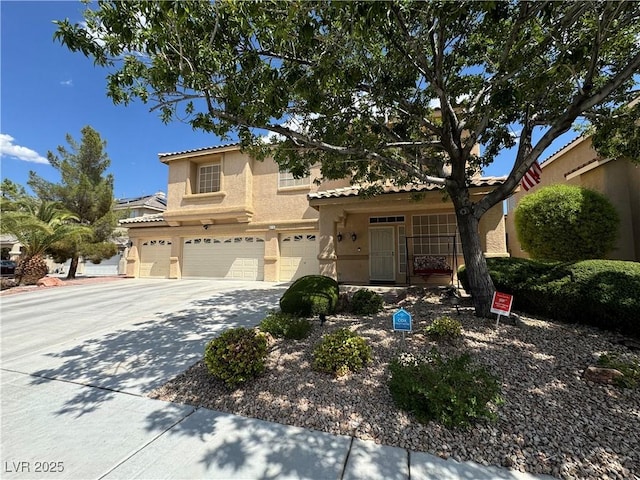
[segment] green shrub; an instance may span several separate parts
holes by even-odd
[[[225,331],[218,337],[210,341],[206,347],[204,361],[210,373],[215,377],[223,381],[229,387],[233,388],[259,375],[264,371],[267,352],[267,341],[265,336],[254,331],[256,330],[240,327]]]
[[[346,328],[342,328],[332,333],[323,336],[323,339],[313,351],[313,368],[320,371],[341,376],[350,372],[356,372],[366,365],[371,360],[371,348],[364,338],[360,337]]]
[[[514,213],[516,230],[523,249],[533,258],[563,261],[572,261],[603,258],[615,245],[619,223],[619,216],[610,201],[603,195],[595,191],[577,186],[559,184],[546,187],[521,199]]]
[[[497,418],[490,405],[501,403],[500,392],[500,385],[497,378],[486,371],[485,367],[472,365],[470,356],[466,354],[445,360],[436,349],[432,349],[427,358],[419,359],[405,353],[390,363],[391,378],[388,385],[397,407],[412,413],[420,422],[425,423],[431,420],[437,421],[450,428],[468,426],[481,420],[493,420]]]
[[[321,314],[330,314],[334,312],[336,307],[339,295],[339,290],[338,283],[330,277],[315,275],[311,275],[302,277],[295,281],[285,292],[280,300],[280,309],[285,313],[306,317]]]
[[[640,362],[632,359],[626,360],[615,354],[602,354],[599,358],[597,364],[602,367],[615,369],[621,372],[624,376],[615,379],[615,383],[619,386],[626,388],[636,388],[640,383]]]
[[[640,263],[608,260],[589,260],[571,263],[551,262],[543,262],[534,260],[507,258],[486,259],[496,290],[514,295],[514,309],[534,314],[544,315],[561,321],[585,324],[640,337]],[[465,268],[459,269],[459,280],[468,291],[468,281]]]
[[[453,339],[460,336],[462,333],[462,323],[450,317],[441,317],[434,320],[431,325],[425,327],[425,334],[436,339]]]
[[[260,330],[271,334],[276,337],[283,337],[287,339],[302,339],[307,337],[312,329],[312,325],[310,321],[304,318],[299,318],[292,315],[279,312],[271,312],[259,325]]]
[[[363,315],[375,314],[382,310],[384,301],[381,296],[375,292],[367,289],[361,289],[356,291],[351,300],[350,308],[353,313]]]

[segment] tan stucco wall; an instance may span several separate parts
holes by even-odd
[[[283,233],[318,232],[319,246],[318,256],[320,273],[344,282],[369,283],[369,248],[370,216],[405,216],[405,235],[412,235],[412,215],[431,213],[453,213],[452,205],[441,192],[427,192],[421,201],[413,201],[408,194],[390,194],[364,200],[358,197],[334,198],[319,205],[310,206],[307,195],[312,192],[347,186],[349,180],[331,181],[318,186],[312,181],[320,177],[319,168],[312,169],[310,185],[302,187],[278,188],[278,167],[271,158],[261,162],[253,160],[235,148],[224,148],[220,150],[180,154],[161,160],[169,166],[168,208],[164,215],[165,223],[129,223],[129,235],[133,245],[127,259],[127,275],[139,276],[139,251],[144,241],[163,238],[172,240],[169,270],[169,278],[181,278],[184,238],[204,236],[258,236],[265,240],[264,263],[264,280],[278,281],[280,263],[279,238]],[[501,207],[497,206],[487,212],[480,225],[482,244],[488,255],[505,255],[504,225]],[[197,166],[219,160],[222,166],[221,193],[193,195],[197,178]],[[398,223],[380,225],[394,227],[395,281],[403,284],[406,280],[406,273],[398,271]],[[430,281],[445,283],[449,280],[433,276]],[[344,234],[341,242],[335,241],[338,233]],[[462,252],[459,251],[458,265],[462,264]],[[352,233],[356,234],[356,241],[351,240]],[[419,282],[421,278],[412,278],[412,282]]]
[[[385,195],[364,200],[356,197],[319,200],[321,248],[320,258],[322,274],[336,278],[339,282],[367,284],[370,280],[370,256],[369,231],[373,228],[392,227],[394,234],[394,257],[395,279],[396,283],[405,283],[407,279],[407,272],[399,272],[398,226],[404,226],[406,236],[413,236],[413,215],[454,213],[452,204],[444,200],[441,192],[431,192],[426,194],[423,200],[415,201],[405,194]],[[480,232],[482,244],[488,256],[506,256],[505,228],[501,205],[497,205],[485,214],[480,225]],[[373,216],[405,216],[405,223],[370,224],[369,219]],[[442,276],[431,276],[427,282],[441,284],[449,282],[449,278]],[[457,266],[464,264],[462,251],[458,251]],[[411,276],[410,283],[420,283],[425,280],[419,277]],[[342,241],[337,240],[338,233],[342,233]],[[356,241],[351,240],[352,233],[356,233]]]
[[[283,222],[304,219],[310,219],[317,220],[318,214],[316,210],[310,207],[307,198],[308,193],[317,191],[318,187],[312,181],[320,175],[318,168],[312,170],[310,177],[310,184],[306,186],[287,187],[279,188],[278,181],[278,166],[273,160],[268,158],[263,161],[253,161],[252,165],[254,190],[253,194],[254,216],[253,221],[259,223],[279,221]]]
[[[507,256],[506,243],[506,231],[504,217],[501,204],[493,207],[484,214],[480,221],[479,227],[481,244],[486,257]]]
[[[616,159],[596,165],[588,166],[571,174],[575,170],[592,160],[598,158],[589,138],[576,140],[542,164],[541,183],[528,192],[533,193],[545,186],[562,183],[580,186],[601,192],[611,201],[620,216],[619,236],[615,249],[609,255],[610,259],[640,261],[640,168],[624,158]],[[506,228],[511,256],[527,258],[528,254],[522,249],[517,237],[515,226],[513,211],[508,211],[506,219]],[[514,196],[514,207],[527,192],[521,189]]]
[[[347,185],[348,181],[331,182],[318,185],[313,181],[321,177],[319,168],[311,168],[309,185],[303,186],[278,188],[278,165],[270,158],[260,161],[255,160],[236,149],[225,149],[222,153],[211,152],[194,154],[194,156],[183,155],[164,161],[169,167],[169,177],[167,209],[163,216],[173,225],[177,226],[192,223],[208,224],[225,223],[236,221],[260,224],[288,224],[302,220],[307,222],[319,219],[317,211],[309,206],[306,195],[317,190]],[[212,193],[196,194],[197,166],[217,161],[222,164],[221,191]]]
[[[278,166],[271,158],[258,162],[234,147],[211,151],[180,154],[161,160],[169,166],[169,179],[167,200],[166,223],[158,224],[129,224],[130,237],[138,249],[146,239],[171,237],[172,245],[169,272],[169,278],[181,278],[184,238],[202,236],[258,236],[265,240],[264,266],[264,280],[269,281],[278,281],[280,264],[279,235],[285,233],[316,232],[318,228],[318,212],[309,206],[307,195],[319,188],[312,180],[320,177],[319,167],[312,169],[310,184],[305,187],[294,187],[278,188]],[[198,165],[215,162],[221,162],[221,192],[195,195]],[[139,254],[135,251],[129,255],[128,276],[139,276]]]

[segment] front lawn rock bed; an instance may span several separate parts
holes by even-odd
[[[638,358],[638,352],[617,343],[618,335],[585,326],[555,323],[521,314],[522,327],[501,324],[496,332],[494,319],[476,319],[471,308],[462,306],[458,317],[454,308],[443,303],[437,291],[424,293],[411,289],[406,297],[376,315],[361,317],[350,314],[330,316],[322,328],[316,318],[310,335],[303,340],[271,339],[263,374],[230,392],[222,382],[214,379],[201,361],[150,395],[155,398],[204,407],[250,417],[337,434],[349,435],[387,445],[427,452],[443,457],[507,467],[536,474],[547,474],[567,479],[633,479],[640,476],[640,390],[590,382],[583,378],[584,370],[595,363],[603,353],[630,361]],[[496,409],[496,422],[483,421],[467,428],[450,429],[432,420],[424,424],[396,406],[389,390],[390,362],[400,354],[400,334],[392,332],[391,315],[400,306],[413,314],[414,333],[406,335],[406,353],[418,356],[426,355],[434,346],[448,359],[468,353],[473,361],[498,378],[503,404]],[[371,360],[363,370],[338,377],[313,370],[313,350],[323,336],[344,327],[365,339],[371,347]],[[425,334],[424,329],[436,319],[447,316],[462,322],[462,332],[455,343],[439,342]]]

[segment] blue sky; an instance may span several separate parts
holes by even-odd
[[[0,176],[25,186],[31,169],[50,181],[59,181],[58,172],[46,163],[47,152],[56,150],[58,145],[68,146],[65,139],[67,132],[80,141],[80,131],[86,125],[93,126],[107,143],[106,150],[111,160],[110,171],[115,177],[114,195],[118,198],[137,196],[167,190],[167,166],[159,162],[157,154],[216,145],[224,142],[215,136],[193,130],[189,125],[175,122],[165,125],[155,112],[149,112],[150,106],[135,102],[127,106],[114,105],[106,95],[106,69],[95,67],[92,61],[79,53],[72,53],[52,38],[55,28],[52,20],[68,18],[74,23],[82,20],[83,5],[78,1],[56,2],[30,2],[1,0],[0,5],[1,24],[0,121]],[[506,175],[512,165],[514,154],[507,152],[485,170],[485,175]],[[576,135],[571,133],[564,136],[549,149],[550,154]]]
[[[46,159],[47,151],[55,151],[58,145],[68,146],[65,139],[67,132],[80,141],[82,127],[90,124],[107,142],[106,150],[111,160],[110,172],[115,176],[114,195],[118,198],[150,194],[167,188],[168,167],[159,162],[157,154],[215,145],[222,143],[216,136],[195,131],[188,125],[175,122],[164,125],[155,112],[149,112],[150,106],[137,101],[128,106],[114,105],[106,95],[106,70],[94,66],[92,61],[81,54],[71,52],[53,39],[55,27],[51,20],[68,18],[73,22],[81,22],[83,6],[79,1],[57,2],[9,2],[2,0],[0,4],[1,25],[0,126],[3,153],[0,162],[1,176],[26,186],[29,169],[55,182],[60,180],[57,171],[46,163],[35,163]]]

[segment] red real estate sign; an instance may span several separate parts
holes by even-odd
[[[508,294],[498,292],[494,292],[493,296],[492,305],[490,311],[495,314],[509,316],[513,300],[513,296]]]

